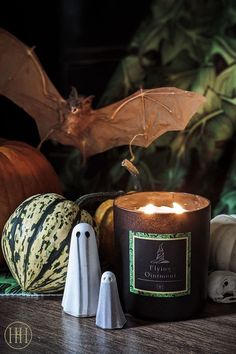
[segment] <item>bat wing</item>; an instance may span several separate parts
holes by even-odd
[[[89,125],[83,135],[86,142],[85,147],[85,155],[88,156],[110,149],[116,146],[131,144],[147,147],[157,138],[168,131],[176,131],[184,129],[193,115],[197,110],[200,105],[206,99],[200,94],[171,87],[164,87],[155,89],[141,90],[123,100],[102,108],[95,111],[97,117],[93,124]]]
[[[44,71],[32,49],[25,45],[12,35],[3,29],[0,29],[0,94],[4,95],[26,111],[31,117],[35,119],[41,138],[45,137],[48,133],[59,121],[60,117],[61,107],[65,102],[51,82]]]
[[[196,112],[199,105],[204,101],[204,97],[198,94],[174,88],[162,88],[146,90],[141,90],[121,101],[97,110],[93,110],[85,104],[78,109],[78,115],[71,112],[66,108],[67,103],[60,95],[47,76],[33,50],[25,45],[7,31],[0,29],[0,94],[4,95],[26,111],[36,122],[41,138],[49,137],[63,144],[71,145],[80,149],[85,156],[89,156],[99,153],[117,146],[131,144],[147,147],[158,137],[168,131],[184,129],[191,117]]]

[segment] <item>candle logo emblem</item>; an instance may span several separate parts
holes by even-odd
[[[158,248],[156,255],[156,258],[149,263],[155,264],[166,263],[170,263],[169,261],[165,259],[165,255],[163,245],[163,243],[161,243]]]

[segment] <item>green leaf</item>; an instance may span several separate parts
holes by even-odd
[[[234,133],[234,128],[231,120],[227,116],[222,113],[216,116],[206,124],[205,128],[203,132],[196,131],[195,138],[195,147],[198,151],[199,155],[204,163],[204,164],[208,164],[210,162],[214,161],[218,161],[222,155],[228,142],[232,137]],[[202,139],[197,141],[196,137]]]
[[[160,22],[165,23],[171,19],[178,17],[183,6],[184,1],[182,0],[167,0],[169,1],[163,0],[159,0],[157,1],[153,1],[151,5],[152,12],[155,22],[160,23]]]
[[[214,88],[216,92],[224,96],[230,97],[231,98],[236,96],[236,64],[233,64],[233,65],[229,67],[219,74],[216,79]]]
[[[143,67],[153,66],[157,63],[159,48],[160,50],[160,45],[163,40],[165,42],[168,37],[168,31],[166,27],[161,28],[157,27],[151,31],[139,46],[139,59]]]
[[[216,54],[221,56],[227,64],[228,65],[230,65],[234,63],[236,59],[236,50],[232,46],[233,41],[231,41],[231,44],[227,42],[227,37],[223,37],[215,36],[212,42],[211,50],[207,53],[207,55],[205,59],[206,63],[211,62],[213,58]],[[234,46],[236,43],[235,41]]]
[[[228,214],[228,215],[232,214],[236,214],[236,191],[233,190],[223,195],[221,195],[220,201],[217,205],[214,210],[214,216],[221,214]]]
[[[177,157],[181,158],[185,156],[184,155],[186,150],[185,140],[186,142],[186,133],[184,132],[178,132],[175,137],[171,142],[169,146],[170,146],[171,151],[171,155],[174,159]]]
[[[205,115],[212,113],[221,109],[221,99],[219,95],[214,91],[210,88],[208,88],[206,93],[205,95],[206,101],[202,104],[198,110],[198,114],[195,116],[196,118],[191,120],[190,122],[190,126],[197,121],[201,120]]]
[[[178,54],[173,61],[169,63],[168,68],[170,74],[188,71],[195,69],[199,66],[200,63],[193,59],[192,57],[186,49],[185,49],[178,53]]]
[[[214,211],[214,215],[217,215],[221,213],[232,214],[236,214],[236,150],[234,147],[234,150],[230,157],[231,159],[231,164],[225,180],[224,187],[222,192],[220,196],[220,200],[216,207]]]
[[[222,103],[222,107],[226,115],[231,118],[232,122],[236,125],[236,97],[234,98],[230,98],[223,96],[221,96]]]
[[[200,62],[203,55],[205,51],[207,46],[209,45],[206,40],[200,37],[197,30],[188,30],[179,25],[175,25],[175,30],[169,35],[169,39],[164,42],[162,48],[162,59],[163,65],[166,65],[175,59],[180,53],[184,51],[188,53],[189,57],[193,59],[196,62]]]
[[[226,31],[228,30],[235,25],[236,13],[236,4],[234,0],[230,0],[225,3],[223,1],[222,4],[224,7],[221,12],[221,16],[219,17],[218,26],[218,33],[222,34],[220,35],[225,35]],[[234,32],[233,35],[234,37]]]
[[[197,70],[193,69],[195,70],[184,71],[186,72],[181,72],[173,74],[169,74],[168,79],[168,80],[170,83],[172,85],[181,89],[188,90],[190,90],[191,87],[196,75],[197,71]]]
[[[191,87],[191,90],[195,92],[197,92],[203,95],[205,94],[208,89],[209,88],[213,88],[214,86],[215,81],[216,77],[215,70],[213,66],[206,66],[208,67],[203,67],[196,71],[196,76]],[[206,99],[210,99],[209,97]]]

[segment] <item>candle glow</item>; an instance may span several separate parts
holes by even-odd
[[[142,207],[139,208],[138,211],[141,211],[145,213],[145,214],[164,213],[172,213],[181,214],[188,210],[185,209],[179,204],[175,202],[173,202],[173,207],[163,206],[156,206],[152,204],[147,204],[146,206]]]

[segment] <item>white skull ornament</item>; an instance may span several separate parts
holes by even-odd
[[[213,271],[208,277],[208,296],[214,301],[220,303],[229,303],[236,302],[236,273],[229,271]]]

